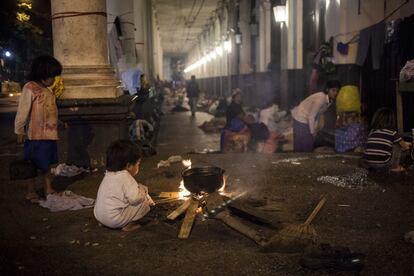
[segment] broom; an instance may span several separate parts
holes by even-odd
[[[302,250],[308,246],[317,242],[317,234],[314,228],[310,225],[325,203],[327,198],[323,197],[312,212],[304,223],[299,225],[289,225],[282,229],[277,234],[270,238],[268,242],[262,247],[261,252],[285,252],[290,253],[297,252]]]

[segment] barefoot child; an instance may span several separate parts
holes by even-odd
[[[50,88],[54,82],[56,77],[60,76],[62,71],[62,65],[54,58],[50,56],[39,56],[33,60],[29,77],[29,82],[24,85],[20,98],[15,120],[15,131],[18,143],[24,143],[24,159],[29,160],[40,170],[44,181],[44,188],[45,196],[54,192],[51,185],[52,177],[49,171],[51,165],[58,163],[57,148],[58,132],[57,128],[58,124],[58,112],[55,95]],[[39,198],[35,191],[35,178],[32,182],[28,183],[26,199],[32,202],[37,202]]]
[[[141,158],[139,148],[133,142],[125,140],[119,140],[111,144],[107,151],[107,157],[106,164],[107,170],[103,179],[99,187],[94,212],[95,218],[104,225],[111,228],[120,228],[124,231],[131,231],[140,227],[137,221],[147,214],[154,203],[148,193],[148,188],[141,184],[137,183],[134,177],[138,172]]]
[[[382,170],[389,170],[392,172],[402,172],[406,169],[400,164],[408,154],[408,150],[412,144],[403,140],[398,134],[396,130],[396,118],[393,110],[386,108],[379,108],[374,115],[371,124],[371,130],[369,134],[367,143],[363,158],[368,166],[370,168]]]

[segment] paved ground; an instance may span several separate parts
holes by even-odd
[[[144,160],[137,179],[148,186],[151,193],[155,195],[163,191],[177,191],[183,168],[181,164],[175,164],[168,168],[155,169],[158,161],[176,154],[191,158],[194,164],[210,163],[225,169],[228,176],[228,191],[237,193],[247,191],[244,201],[248,203],[263,202],[280,206],[279,210],[266,212],[267,219],[284,223],[302,223],[323,194],[328,202],[313,224],[322,241],[338,246],[347,246],[366,255],[366,264],[361,275],[414,275],[414,245],[403,241],[403,233],[414,229],[414,172],[404,175],[372,175],[357,167],[357,156],[316,153],[310,154],[189,154],[187,152],[218,148],[218,134],[207,135],[195,127],[210,116],[199,113],[196,118],[190,118],[188,113],[166,113],[163,118],[158,140],[157,155]],[[183,218],[168,223],[164,217],[177,207],[177,203],[157,205],[146,224],[138,232],[126,233],[101,227],[95,220],[91,209],[53,213],[41,207],[24,202],[24,181],[11,182],[8,178],[8,163],[22,150],[15,147],[10,137],[3,139],[0,149],[0,219],[2,223],[0,238],[0,274],[5,275],[168,275],[353,275],[353,273],[330,270],[311,271],[303,268],[297,263],[302,254],[262,253],[255,243],[227,227],[219,221],[198,219],[188,240],[178,240],[177,235]],[[89,197],[95,197],[103,172],[95,172],[67,187],[76,193]],[[265,226],[244,221],[268,237],[278,231]],[[2,133],[10,124],[5,124],[7,117],[2,116]]]

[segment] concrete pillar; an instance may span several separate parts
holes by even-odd
[[[271,11],[272,7],[270,2],[271,1],[267,0],[260,3],[259,12],[259,38],[258,36],[259,42],[259,54],[258,71],[263,72],[267,71],[267,66],[271,59],[271,19],[272,21],[271,15]]]
[[[250,26],[249,21],[250,23],[250,17],[251,9],[250,0],[240,0],[240,16],[239,25],[242,36],[242,44],[238,47],[240,47],[240,74],[247,74],[251,73],[251,35]]]
[[[105,0],[51,0],[54,55],[63,65],[63,75],[65,90],[61,99],[72,99],[113,98],[119,95],[120,91],[117,89],[119,82],[115,77],[114,71],[108,62],[106,5]]]

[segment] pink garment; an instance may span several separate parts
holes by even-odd
[[[33,140],[58,140],[57,121],[58,123],[58,111],[55,97],[51,90],[46,87],[41,86],[35,82],[28,82],[23,88],[22,94],[20,98],[15,123],[15,134],[25,134],[24,129],[26,126],[28,139]]]

